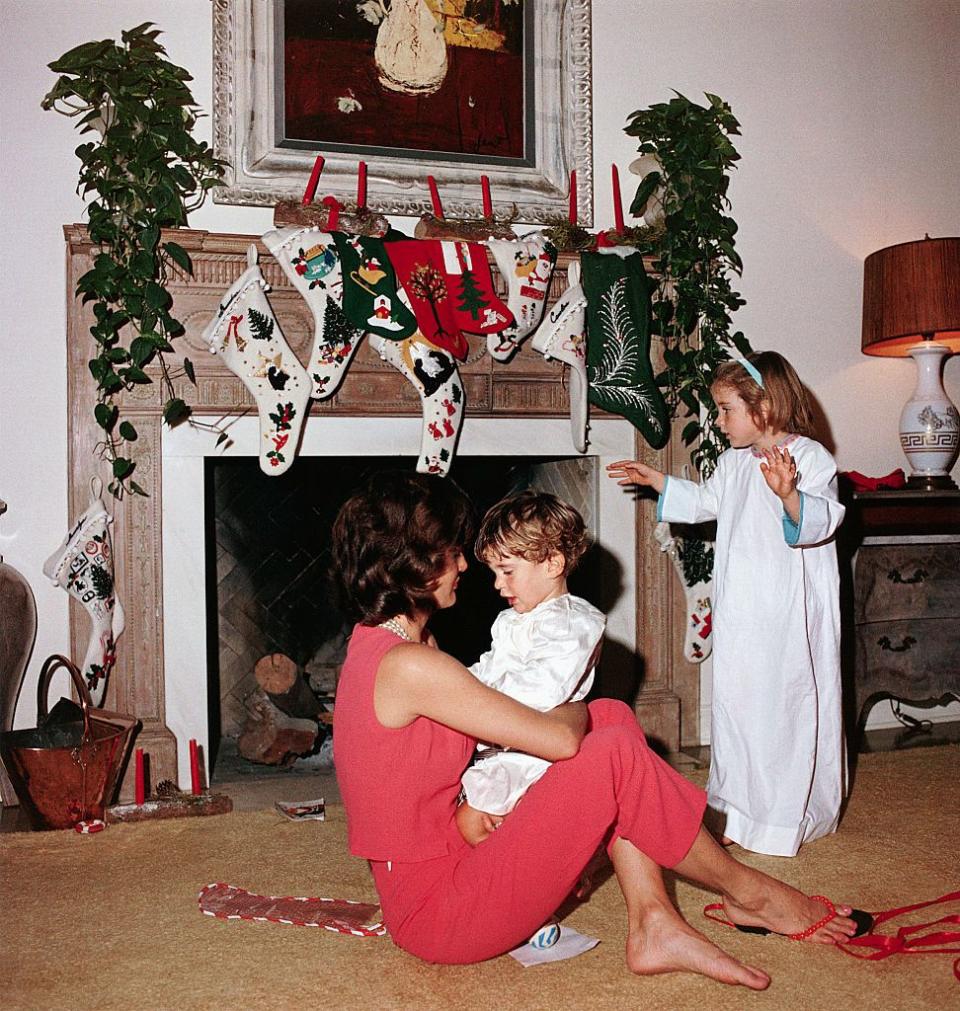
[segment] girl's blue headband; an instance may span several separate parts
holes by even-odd
[[[735,358],[734,361],[741,365],[762,390],[764,387],[763,379],[758,369],[750,362],[744,358]]]

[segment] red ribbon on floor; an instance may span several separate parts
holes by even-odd
[[[864,960],[881,960],[896,954],[960,953],[960,930],[929,930],[942,924],[960,924],[960,914],[954,913],[933,921],[901,927],[894,935],[878,934],[874,932],[837,944],[846,954]],[[960,902],[960,891],[954,891],[932,900],[872,914],[874,918],[874,930],[880,925],[901,915],[943,903]],[[960,957],[953,962],[953,974],[960,980]],[[869,953],[852,950],[858,948],[874,949]],[[930,931],[919,936],[921,931]]]

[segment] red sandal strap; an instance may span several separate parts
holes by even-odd
[[[824,926],[836,918],[837,914],[834,904],[827,898],[821,895],[815,895],[810,897],[812,900],[817,901],[826,907],[828,911],[820,920],[797,933],[787,935],[791,940],[798,941],[802,941],[811,936]]]
[[[707,918],[727,926],[735,927],[738,925],[727,919],[712,915],[711,912],[717,910],[724,910],[723,904],[718,902],[706,905],[703,910],[703,915]]]

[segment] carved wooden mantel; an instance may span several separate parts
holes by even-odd
[[[159,382],[123,394],[122,412],[138,429],[136,479],[149,497],[129,496],[114,508],[115,581],[126,612],[126,629],[118,644],[118,659],[106,692],[106,707],[138,716],[144,724],[138,743],[151,757],[153,782],[177,777],[176,741],[165,723],[163,618],[161,436],[163,399]],[[272,288],[271,303],[288,343],[302,361],[307,361],[314,323],[309,309],[257,236],[178,230],[175,240],[191,254],[193,277],[175,270],[168,286],[174,299],[173,313],[186,327],[176,349],[194,362],[196,388],[185,377],[174,384],[197,416],[221,416],[256,410],[253,398],[201,340],[202,331],[217,310],[219,299],[246,267],[246,251],[251,241],[258,245],[263,274]],[[698,739],[698,669],[683,659],[684,598],[675,575],[652,536],[655,519],[649,502],[637,507],[637,650],[645,672],[635,708],[646,731],[673,749]],[[93,248],[82,224],[64,226],[67,249],[67,399],[69,514],[76,517],[87,505],[91,477],[98,473],[107,481],[106,465],[95,456],[100,433],[91,412],[97,393],[86,362],[93,356],[92,311],[73,296],[78,278],[92,266]],[[523,348],[508,365],[494,361],[486,354],[484,338],[471,338],[468,360],[459,367],[467,400],[467,418],[557,418],[569,415],[562,365]],[[331,399],[310,405],[314,414],[351,417],[420,416],[420,401],[414,388],[365,344],[357,353],[342,387]],[[637,435],[635,456],[670,472],[682,462],[681,441],[676,435],[665,450],[656,453]],[[76,603],[71,601],[70,624],[73,656],[81,656],[86,647],[90,619]],[[554,302],[566,285],[566,269],[556,270],[548,298]],[[126,777],[120,796],[132,797],[132,774]],[[155,381],[160,371],[152,366],[146,370]],[[565,268],[570,257],[561,257],[559,267]]]

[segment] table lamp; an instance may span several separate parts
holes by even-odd
[[[891,246],[868,255],[864,265],[862,352],[874,356],[913,357],[918,369],[917,387],[901,413],[899,434],[901,446],[911,469],[908,488],[928,490],[956,487],[949,474],[960,444],[960,417],[956,408],[946,395],[941,379],[944,358],[960,350],[960,237],[926,238]]]

